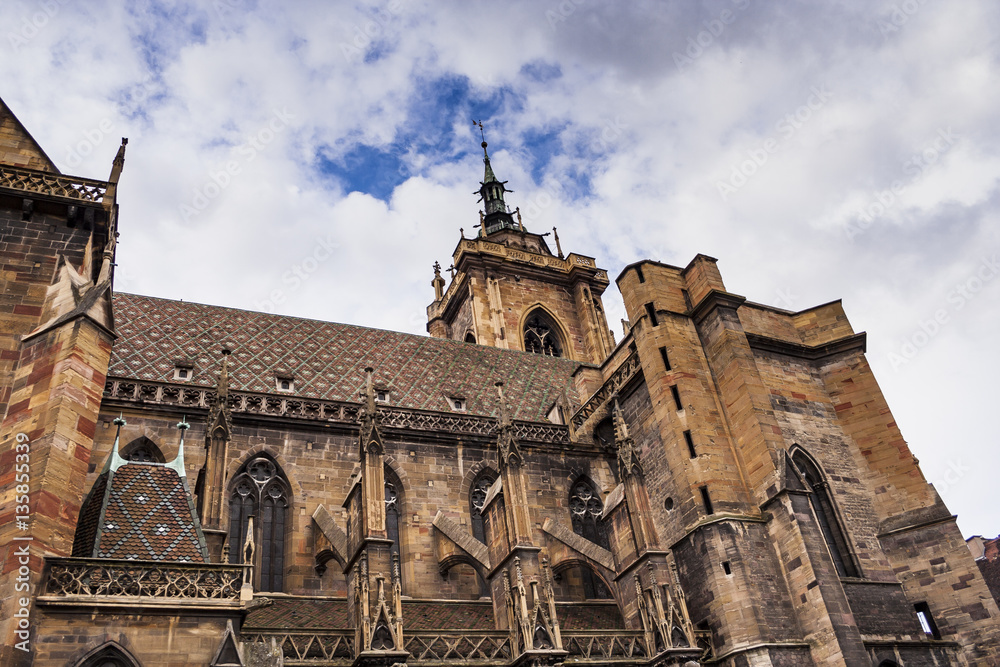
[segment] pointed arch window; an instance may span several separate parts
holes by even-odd
[[[561,339],[554,321],[542,309],[538,308],[533,311],[526,320],[523,331],[524,347],[525,351],[546,356],[560,357],[564,356],[564,345]]]
[[[155,443],[144,436],[131,442],[121,450],[121,457],[129,462],[146,463],[164,463],[165,459],[162,453]]]
[[[400,521],[401,507],[398,481],[394,480],[390,481],[388,468],[385,474],[386,479],[384,487],[386,531],[386,537],[393,541],[390,550],[390,557],[395,556],[402,562],[400,554]]]
[[[277,464],[267,457],[257,457],[247,463],[234,479],[230,496],[230,527],[229,534],[230,562],[243,563],[243,551],[250,517],[254,518],[254,538],[258,563],[258,590],[280,593],[283,589],[286,524],[289,520],[289,486]]]
[[[469,495],[470,512],[472,533],[476,539],[485,544],[486,542],[483,516],[482,512],[489,489],[496,482],[496,476],[491,470],[485,470],[476,477],[472,485]]]
[[[859,571],[853,559],[846,536],[838,518],[833,498],[828,484],[820,469],[804,450],[798,449],[792,453],[792,461],[811,492],[809,496],[811,505],[837,571],[840,577],[859,577]]]
[[[599,523],[603,510],[603,504],[595,485],[588,478],[581,478],[571,488],[569,503],[573,530],[577,534],[606,549],[610,549],[609,540],[603,526]],[[595,576],[589,568],[580,568],[585,596],[590,599],[606,599],[611,597],[610,593],[599,577]]]
[[[115,643],[109,643],[89,653],[78,663],[78,667],[139,667],[138,661],[136,660]]]

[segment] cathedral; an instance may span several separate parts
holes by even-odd
[[[450,272],[435,264],[426,336],[117,292],[114,282],[117,233],[132,225],[115,204],[128,141],[123,140],[106,180],[63,174],[8,108],[0,101],[0,389],[2,664],[65,667],[335,665],[364,667],[601,665],[771,667],[826,666],[905,667],[1000,664],[1000,613],[950,511],[921,474],[865,357],[866,335],[853,330],[839,301],[795,312],[748,301],[726,287],[716,258],[698,254],[685,267],[638,259],[614,278],[628,314],[616,341],[601,301],[611,279],[592,256],[564,251],[557,236],[526,228],[493,167],[484,140],[479,221],[456,239]]]

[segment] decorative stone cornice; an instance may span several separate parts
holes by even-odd
[[[0,165],[0,192],[4,191],[18,195],[44,198],[72,205],[87,204],[103,205],[106,193],[111,184],[107,182],[6,165]]]
[[[462,239],[456,249],[453,257],[456,267],[463,254],[472,253],[531,266],[552,268],[568,274],[575,269],[581,268],[594,270],[596,279],[608,281],[607,272],[597,268],[594,258],[572,253],[564,259],[550,255],[536,253],[491,242],[486,239]]]
[[[280,418],[282,422],[290,421],[340,424],[352,429],[357,429],[361,403],[312,399],[261,393],[229,390],[228,403],[233,415],[243,418]],[[206,414],[216,396],[215,388],[174,383],[147,382],[109,376],[105,386],[104,404],[119,407],[153,406],[186,411],[188,415]],[[499,422],[495,417],[443,413],[396,407],[380,407],[381,428],[389,430],[452,434],[490,439],[496,435]],[[512,420],[512,430],[518,441],[554,445],[568,445],[570,440],[567,426],[548,423]]]
[[[857,351],[862,353],[866,352],[866,332],[861,332],[819,345],[811,346],[787,341],[751,333],[746,333],[746,338],[750,347],[755,350],[770,352],[811,360],[817,360],[838,354]]]
[[[736,310],[746,301],[745,297],[713,289],[692,309],[691,316],[698,325],[710,314],[720,307],[730,308]]]

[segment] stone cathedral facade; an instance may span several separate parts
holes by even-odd
[[[727,288],[714,258],[698,254],[685,268],[643,259],[616,277],[628,315],[620,341],[611,333],[601,300],[610,278],[591,256],[563,252],[557,237],[524,228],[485,152],[479,224],[454,247],[449,281],[436,265],[426,337],[114,291],[117,231],[130,228],[115,202],[125,159],[124,140],[106,181],[62,174],[5,105],[0,105],[0,444],[3,664],[71,667],[198,665],[549,665],[904,666],[1000,664],[1000,614],[952,516],[918,468],[865,360],[865,334],[854,332],[838,301],[795,313],[747,301]]]

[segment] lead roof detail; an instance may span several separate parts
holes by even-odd
[[[580,402],[571,377],[581,363],[569,360],[385,330],[122,293],[114,294],[117,339],[114,344],[109,375],[137,380],[171,382],[179,359],[194,366],[191,384],[213,387],[219,347],[233,350],[229,360],[229,381],[231,390],[276,393],[275,377],[293,377],[295,397],[358,402],[365,380],[364,367],[375,367],[376,388],[389,390],[390,406],[449,412],[448,396],[465,398],[469,414],[498,416],[499,412],[493,382],[502,378],[506,383],[512,418],[527,421],[545,421],[549,409],[565,393],[572,409]]]

